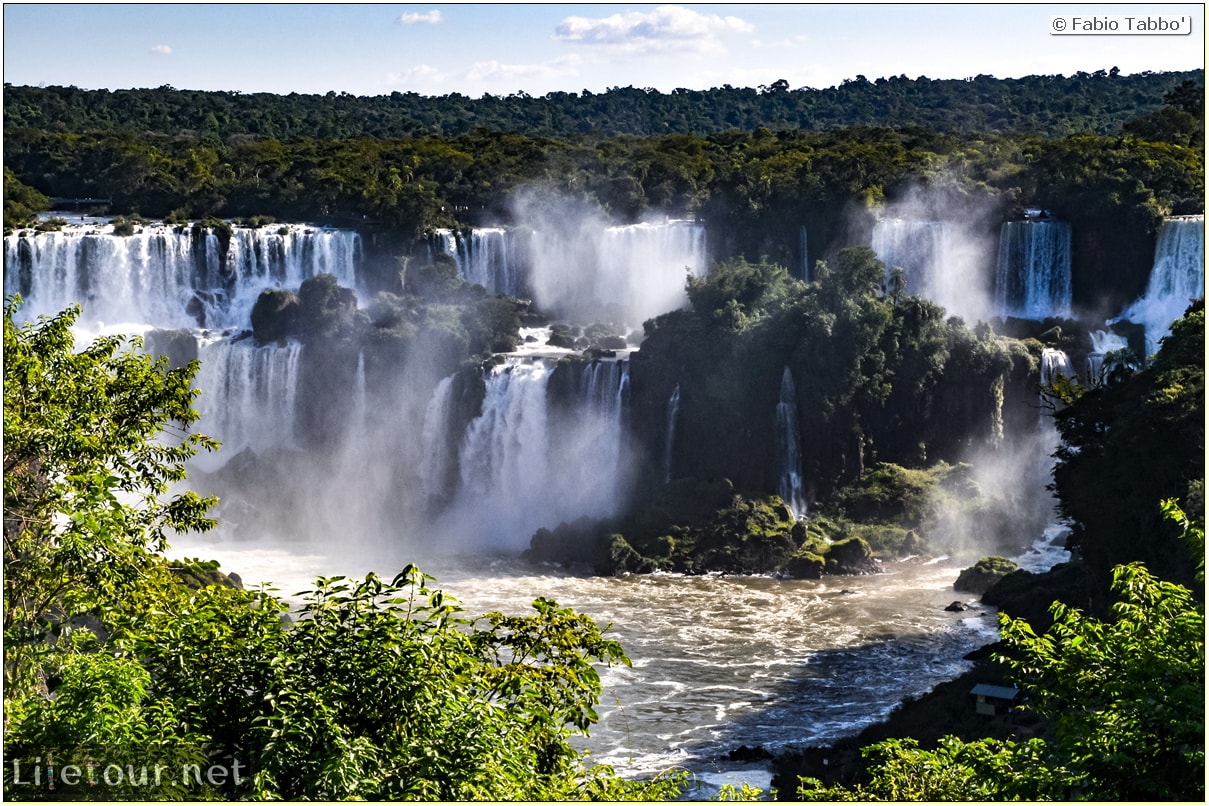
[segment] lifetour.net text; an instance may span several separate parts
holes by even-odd
[[[229,790],[245,784],[250,776],[249,765],[237,758],[216,762],[175,758],[171,752],[154,759],[133,759],[127,754],[81,753],[59,754],[49,751],[37,755],[7,758],[4,767],[4,787],[6,799],[21,800],[69,799],[76,797],[103,798],[108,795],[144,795],[151,798],[156,791],[161,794]]]

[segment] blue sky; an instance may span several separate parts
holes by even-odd
[[[87,89],[171,86],[186,89],[378,95],[401,90],[436,96],[454,92],[475,96],[588,90],[596,92],[619,86],[704,89],[725,84],[753,87],[784,79],[793,87],[829,87],[855,75],[958,78],[980,74],[1008,77],[1119,68],[1126,73],[1198,68],[1205,65],[1203,4],[998,5],[634,4],[90,4],[4,4],[4,82],[23,85],[73,85]],[[1049,27],[1053,15],[1154,15],[1159,13],[1193,17],[1191,36],[1052,36]]]

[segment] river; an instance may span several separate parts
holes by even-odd
[[[975,597],[954,592],[951,585],[966,562],[915,559],[885,564],[882,574],[801,580],[730,576],[630,575],[619,577],[582,576],[557,568],[538,568],[510,556],[463,558],[432,556],[419,563],[441,589],[457,597],[471,614],[493,611],[524,615],[533,599],[544,595],[608,625],[632,661],[632,666],[603,669],[600,719],[583,743],[594,761],[612,764],[624,776],[643,776],[674,769],[687,769],[709,791],[724,783],[746,782],[766,788],[772,775],[767,763],[728,760],[729,752],[744,745],[773,751],[828,743],[885,717],[903,698],[920,694],[970,667],[962,656],[996,638],[995,610],[978,605]],[[224,570],[237,572],[247,585],[270,581],[289,599],[317,574],[361,576],[370,568],[389,578],[411,559],[382,553],[377,560],[303,546],[222,543],[195,537],[176,541],[172,555],[218,559]],[[1056,533],[1050,529],[1019,562],[1037,570],[1061,560],[1065,552],[1050,546]],[[943,608],[956,599],[969,603],[970,610],[949,613]]]

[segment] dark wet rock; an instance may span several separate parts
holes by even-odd
[[[171,368],[180,368],[197,359],[199,355],[197,340],[193,333],[185,330],[166,330],[156,329],[148,332],[144,337],[144,349],[155,358],[166,357]]]
[[[253,332],[258,341],[266,343],[294,335],[297,329],[301,308],[298,296],[290,290],[281,288],[263,290],[252,308],[251,319]]]
[[[947,612],[963,612],[969,610],[969,606],[963,602],[959,601],[953,601],[943,609]]]
[[[1024,570],[1018,570],[1002,578],[980,598],[983,604],[995,607],[1013,617],[1026,619],[1038,634],[1045,631],[1053,622],[1050,606],[1055,600],[1071,606],[1086,607],[1089,595],[1088,585],[1081,562],[1073,561],[1057,565],[1043,574],[1037,574]]]
[[[770,759],[774,756],[762,745],[758,745],[754,747],[749,747],[746,745],[743,745],[730,751],[727,756],[730,761],[741,762],[761,761]]]

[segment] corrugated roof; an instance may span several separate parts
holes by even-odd
[[[999,686],[983,683],[985,684],[978,684],[969,692],[973,695],[981,695],[994,698],[1006,700],[1013,700],[1017,695],[1019,690],[1014,687]]]

